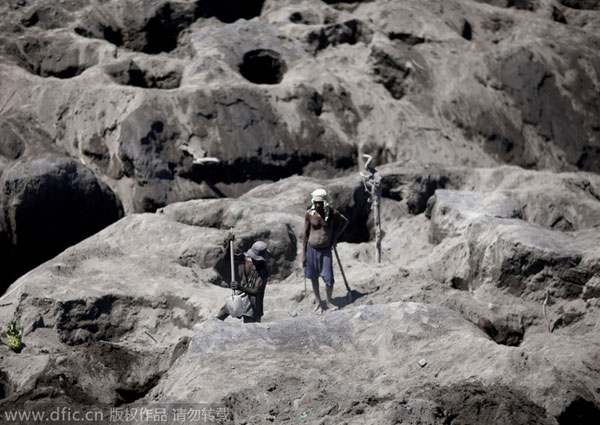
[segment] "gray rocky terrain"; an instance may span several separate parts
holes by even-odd
[[[23,347],[18,354],[0,345],[0,409],[50,409],[61,403],[76,409],[118,409],[187,403],[222,407],[228,414],[215,420],[222,423],[475,424],[594,424],[600,422],[600,48],[600,3],[594,0],[450,1],[192,0],[7,0],[0,5],[0,249],[3,260],[0,328],[13,321],[23,330]],[[339,310],[316,316],[310,288],[306,294],[301,259],[304,212],[316,187],[326,187],[334,204],[351,222],[337,248],[353,295],[348,297],[337,265],[334,301]],[[263,324],[244,324],[235,319],[214,320],[229,291],[227,238],[236,234],[235,251],[244,252],[256,239],[266,240],[272,253]],[[362,182],[363,154],[370,154],[382,178],[382,263],[375,261],[373,212]]]

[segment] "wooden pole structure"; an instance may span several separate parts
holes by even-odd
[[[376,238],[375,244],[376,248],[376,260],[379,264],[381,261],[381,241],[382,237],[381,233],[381,216],[380,211],[381,189],[381,177],[375,168],[369,165],[372,160],[372,155],[363,154],[363,157],[367,159],[365,165],[365,169],[371,174],[360,173],[363,178],[365,189],[370,194],[369,202],[371,202],[373,206],[374,214],[375,234]]]
[[[380,177],[377,172],[376,177],[372,186],[372,197],[374,209],[374,215],[376,238],[376,259],[377,263],[381,263],[381,237],[382,239],[381,230],[380,201],[381,196]]]
[[[234,242],[235,236],[231,234],[231,237],[229,241],[230,254],[230,258],[231,278],[231,282],[232,284],[235,280],[235,276],[234,257]]]

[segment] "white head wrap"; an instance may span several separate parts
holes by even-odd
[[[327,221],[329,217],[329,212],[330,210],[328,200],[328,196],[326,190],[320,188],[315,190],[311,193],[312,201],[311,214],[316,213],[315,202],[324,202],[324,211],[325,215],[324,220]]]
[[[314,190],[311,194],[312,198],[312,202],[327,202],[327,193],[324,189],[320,189],[322,188]]]

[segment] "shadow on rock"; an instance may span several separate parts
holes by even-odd
[[[352,290],[344,296],[336,297],[332,299],[334,305],[339,309],[341,309],[347,306],[352,304],[359,299],[371,293],[363,293],[356,290]]]

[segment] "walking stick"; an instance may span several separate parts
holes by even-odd
[[[334,245],[333,247],[336,258],[342,275],[346,288],[348,292],[348,297],[352,302],[352,293],[347,281],[342,265],[340,261],[336,246]]]
[[[306,266],[304,266],[304,294],[304,298],[306,298],[306,291],[307,293],[306,284]]]
[[[230,248],[230,254],[231,274],[231,282],[232,284],[235,280],[235,276],[234,259],[234,249],[233,244],[235,237],[233,234],[229,242]]]

